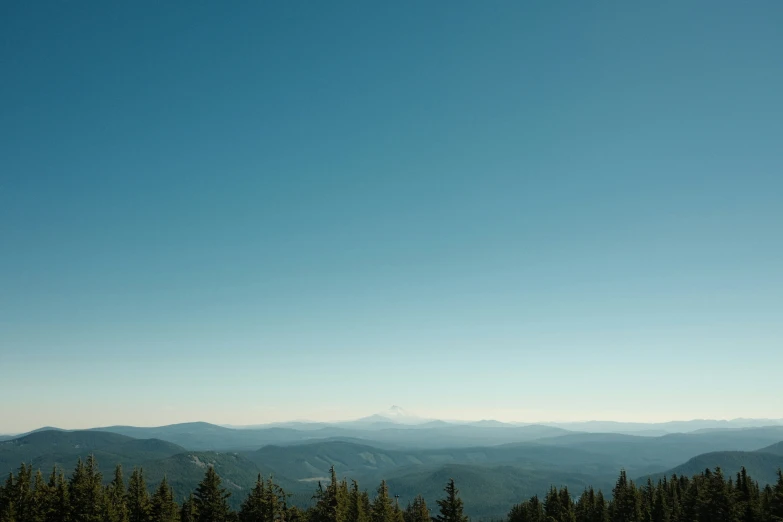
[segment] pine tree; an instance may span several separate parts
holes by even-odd
[[[399,503],[400,502],[396,501],[393,508],[392,517],[393,522],[405,522],[404,517],[404,513],[402,509],[400,508]]]
[[[296,506],[287,507],[285,514],[285,518],[286,522],[307,522],[307,518],[306,513]]]
[[[368,522],[368,513],[365,508],[361,492],[359,490],[358,484],[354,479],[348,497],[348,506],[346,514],[346,522]]]
[[[265,513],[266,515],[266,502],[267,497],[265,489],[265,482],[259,473],[254,487],[246,498],[242,503],[238,515],[240,522],[266,522]]]
[[[697,516],[700,521],[711,522],[729,521],[731,519],[732,509],[730,495],[722,472],[720,468],[716,468],[714,472],[706,470],[703,477],[704,487],[701,489],[697,498]]]
[[[209,465],[204,478],[198,486],[194,498],[194,503],[196,511],[196,522],[224,522],[232,518],[232,513],[227,501],[231,494],[221,487],[221,479],[215,471],[213,467]]]
[[[574,508],[576,520],[578,522],[590,522],[593,509],[594,511],[595,497],[594,492],[592,488],[586,488],[577,500]]]
[[[365,489],[361,493],[361,502],[362,506],[367,522],[371,521],[372,513],[372,504],[370,500],[369,494]]]
[[[652,522],[670,522],[669,508],[666,500],[666,496],[662,485],[660,485],[655,489],[653,503],[650,514]]]
[[[593,513],[593,517],[591,522],[608,522],[609,516],[608,506],[604,496],[600,488],[596,495],[595,502],[595,509]]]
[[[37,470],[33,481],[32,498],[32,508],[30,522],[45,522],[46,517],[50,510],[50,506],[53,502],[53,494],[48,485],[44,480],[41,470]]]
[[[134,468],[129,481],[126,502],[128,517],[128,522],[150,522],[151,518],[151,503],[149,494],[142,468]]]
[[[242,502],[240,511],[238,515],[241,522],[269,522],[284,521],[288,519],[288,508],[286,503],[287,495],[283,489],[270,478],[265,482],[259,473],[256,484],[244,501]]]
[[[102,483],[102,476],[98,469],[96,460],[93,455],[89,455],[84,464],[80,458],[69,485],[70,513],[73,522],[104,522],[104,518],[106,501],[104,489]]]
[[[177,522],[179,517],[179,507],[174,499],[173,492],[169,486],[166,477],[164,476],[152,497],[151,502],[151,518],[152,522]]]
[[[433,518],[435,522],[468,522],[468,517],[463,514],[463,502],[459,495],[459,490],[456,489],[453,478],[451,478],[444,489],[446,494],[446,498],[436,501],[440,509],[440,514]]]
[[[35,514],[35,507],[33,502],[32,479],[32,466],[28,465],[22,464],[19,469],[11,499],[15,507],[16,517],[20,522],[25,522],[34,520]]]
[[[546,522],[563,522],[563,506],[561,502],[559,491],[556,487],[551,486],[544,500],[543,507]]]
[[[46,522],[67,522],[71,521],[70,496],[69,486],[64,474],[55,468],[50,478],[50,482],[53,486],[53,503],[51,511],[46,515]]]
[[[4,484],[0,489],[0,522],[16,522],[16,509],[14,503],[14,494],[16,481],[13,473],[10,472]]]
[[[287,504],[288,494],[284,491],[282,487],[273,481],[271,476],[267,481],[265,490],[266,494],[266,520],[269,522],[285,522],[289,520],[289,509]]]
[[[576,522],[574,508],[574,503],[570,493],[565,485],[559,492],[560,503],[562,507],[561,516],[561,522]]]
[[[122,467],[119,463],[115,468],[114,478],[110,484],[106,487],[106,512],[105,516],[107,522],[128,522],[128,511],[125,497],[126,493],[123,475]]]
[[[188,497],[183,503],[180,510],[180,522],[196,522],[197,515],[196,511],[194,498],[192,492]]]
[[[778,479],[775,485],[771,489],[771,495],[769,501],[769,511],[771,519],[775,522],[779,522],[783,521],[783,472],[779,468],[777,474]]]
[[[38,488],[36,486],[36,501],[39,505],[40,520],[44,522],[48,522],[56,520],[56,516],[58,504],[58,471],[56,465],[50,474],[47,482],[42,487],[42,492],[38,492]]]
[[[640,509],[640,520],[643,522],[652,522],[652,513],[655,496],[655,488],[650,477],[644,487],[638,492]]]
[[[610,518],[611,522],[638,522],[640,519],[640,514],[639,501],[635,487],[632,481],[628,481],[625,470],[621,470],[618,480],[613,490],[613,499],[610,505]]]
[[[760,516],[759,493],[758,487],[749,478],[746,470],[743,466],[736,476],[736,487],[735,495],[736,503],[734,515],[738,522],[761,522]]]
[[[377,491],[376,497],[372,503],[370,513],[371,513],[370,518],[371,522],[393,522],[394,506],[390,498],[387,484],[384,479],[381,483]]]
[[[546,518],[544,508],[544,504],[539,499],[537,495],[534,496],[520,504],[513,506],[508,517],[508,522],[545,522]]]
[[[341,490],[341,486],[338,482],[334,466],[330,466],[330,482],[325,489],[321,489],[317,495],[318,501],[314,511],[316,517],[314,522],[345,522],[345,504]]]
[[[430,522],[430,515],[429,510],[424,499],[420,494],[414,498],[413,502],[408,505],[404,513],[404,522]]]

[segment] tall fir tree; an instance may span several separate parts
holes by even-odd
[[[197,488],[194,497],[194,502],[197,522],[225,522],[231,520],[233,514],[228,503],[228,498],[232,494],[222,487],[220,478],[212,466],[208,466],[204,479],[200,483]]]
[[[351,486],[348,498],[348,506],[346,514],[346,522],[368,522],[368,513],[365,507],[362,494],[359,490],[358,484],[354,479]]]
[[[296,516],[297,512],[289,513],[288,500],[288,495],[279,484],[274,481],[272,477],[268,477],[265,490],[266,494],[266,500],[265,504],[266,510],[266,520],[270,522],[286,522],[292,516]]]
[[[551,486],[544,499],[543,508],[544,509],[545,521],[550,522],[561,522],[561,517],[562,505],[560,501],[559,491],[555,486]]]
[[[456,487],[453,479],[450,479],[443,491],[447,494],[444,498],[437,501],[440,513],[433,519],[436,522],[468,522],[468,517],[463,514],[463,502],[459,495],[459,491]]]
[[[769,513],[770,517],[773,522],[783,522],[783,471],[778,468],[777,475],[777,480],[775,484],[771,489],[771,495],[768,503],[769,507]]]
[[[33,499],[32,479],[33,481],[32,465],[27,465],[23,463],[20,467],[16,479],[15,486],[11,494],[11,500],[15,507],[15,516],[21,522],[32,521],[35,517],[35,507]]]
[[[106,509],[105,518],[107,522],[128,522],[128,511],[126,503],[126,492],[121,464],[117,464],[115,468],[114,476],[111,482],[106,488]]]
[[[196,522],[197,515],[196,511],[195,502],[192,492],[188,497],[183,503],[180,510],[180,522]]]
[[[348,491],[343,491],[342,484],[338,482],[334,466],[330,466],[330,483],[324,488],[320,484],[315,496],[316,504],[312,512],[312,516],[313,522],[345,522],[346,510],[346,502],[345,494]]]
[[[15,476],[11,471],[0,489],[0,522],[16,522],[16,508],[14,504]]]
[[[596,494],[595,503],[595,510],[593,513],[593,519],[589,522],[608,522],[609,518],[608,504],[600,488]]]
[[[142,468],[134,468],[130,476],[126,498],[126,503],[129,522],[151,522],[151,502],[147,486]]]
[[[417,495],[404,511],[404,522],[431,522],[429,509],[423,496]]]
[[[265,481],[259,473],[255,486],[242,503],[238,515],[240,522],[285,522],[288,518],[287,496],[284,490],[270,478]]]
[[[703,486],[700,490],[697,499],[697,516],[699,520],[706,521],[730,521],[732,518],[732,513],[731,496],[729,492],[727,483],[720,468],[717,468],[713,471],[706,469],[703,478]]]
[[[388,486],[385,480],[383,480],[377,489],[377,493],[371,504],[370,517],[371,522],[394,522],[394,505],[389,494]]]
[[[98,469],[97,462],[94,455],[90,455],[83,464],[80,458],[69,485],[70,514],[72,522],[104,522],[105,518],[106,502],[105,493],[102,482],[102,475]]]
[[[166,476],[164,476],[152,497],[150,502],[151,506],[150,512],[152,522],[178,522],[179,516],[179,507],[174,498],[173,492],[168,483]]]
[[[51,509],[50,507],[53,502],[54,495],[54,491],[50,490],[48,483],[44,480],[43,475],[40,470],[37,470],[33,481],[32,496],[32,506],[30,522],[45,522],[47,515]]]
[[[640,512],[639,499],[633,482],[627,479],[626,471],[623,468],[613,490],[613,498],[610,504],[610,518],[611,522],[639,522],[641,517]]]
[[[265,482],[259,472],[257,479],[256,484],[242,503],[239,510],[238,517],[240,522],[266,522],[266,507],[267,497],[265,487]]]
[[[659,484],[654,493],[654,498],[650,514],[651,514],[651,522],[670,522],[670,512],[665,490],[661,484]]]
[[[50,477],[50,484],[53,485],[53,500],[52,510],[46,515],[46,522],[70,522],[71,518],[71,509],[69,485],[64,474],[55,468]]]

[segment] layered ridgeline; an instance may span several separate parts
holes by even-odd
[[[447,480],[435,511],[431,511],[424,496],[417,494],[403,506],[384,480],[371,495],[354,480],[338,480],[334,467],[330,468],[328,482],[316,484],[309,506],[303,509],[291,504],[285,489],[271,478],[265,479],[259,474],[254,485],[242,497],[237,509],[232,509],[232,493],[224,487],[224,481],[212,466],[208,466],[198,486],[179,503],[165,476],[151,494],[142,469],[135,467],[126,486],[121,465],[117,465],[110,482],[106,485],[95,458],[90,455],[84,463],[80,458],[69,479],[55,468],[47,478],[25,463],[0,486],[0,522],[99,522],[416,522],[467,522],[464,501],[452,478]],[[509,522],[776,522],[783,520],[783,473],[778,469],[775,485],[760,486],[742,467],[734,479],[725,477],[721,469],[717,468],[688,477],[675,475],[638,486],[622,470],[609,496],[589,485],[577,497],[570,488],[552,486],[542,498],[536,495],[512,507],[504,518]]]
[[[212,425],[191,424],[138,430],[154,430],[163,435],[190,438],[194,448],[159,439],[138,439],[125,435],[92,430],[82,431],[43,430],[0,443],[0,474],[17,470],[21,461],[47,473],[55,466],[70,471],[76,459],[93,455],[105,480],[113,476],[115,463],[123,464],[126,482],[133,467],[142,467],[150,484],[158,484],[164,476],[178,501],[197,486],[207,468],[213,468],[223,479],[223,486],[232,493],[231,504],[237,509],[239,500],[252,488],[259,473],[270,476],[290,494],[289,503],[305,508],[310,504],[314,484],[328,481],[330,467],[336,466],[342,477],[351,477],[362,484],[377,484],[383,479],[404,504],[420,493],[428,500],[438,497],[442,484],[452,477],[462,486],[469,516],[503,516],[515,502],[533,495],[543,496],[552,485],[579,492],[590,486],[606,491],[612,487],[620,468],[643,483],[650,476],[654,481],[673,473],[690,475],[719,466],[732,475],[744,467],[762,484],[774,483],[781,458],[782,427],[706,431],[653,437],[597,433],[568,433],[507,444],[430,448],[412,447],[361,439],[319,439],[303,441],[298,438],[276,444],[237,451],[202,450],[211,436],[224,430],[239,431]]]

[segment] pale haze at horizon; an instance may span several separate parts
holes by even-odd
[[[14,433],[49,425],[72,428],[126,424],[150,426],[197,420],[240,426],[298,419],[321,421],[358,418],[398,404],[422,417],[530,422],[598,419],[649,422],[703,418],[780,418],[780,369],[783,365],[783,72],[779,57],[783,3],[762,1],[743,5],[727,2],[662,3],[654,5],[442,2],[190,5],[31,3],[8,6],[0,18],[4,79],[0,88],[0,433]]]

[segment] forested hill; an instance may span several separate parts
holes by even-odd
[[[0,474],[18,470],[21,462],[47,473],[56,465],[68,478],[74,471],[77,458],[95,457],[97,470],[106,481],[113,475],[115,464],[122,464],[126,482],[135,466],[142,468],[150,484],[157,484],[165,477],[177,501],[196,488],[206,469],[213,468],[223,479],[223,485],[232,495],[231,506],[237,509],[239,500],[252,488],[259,473],[266,477],[271,475],[291,496],[289,502],[303,508],[309,506],[314,487],[328,478],[332,466],[337,467],[341,477],[350,477],[366,487],[385,481],[404,503],[421,493],[428,499],[436,497],[443,482],[450,477],[463,485],[468,514],[477,518],[503,515],[513,503],[533,495],[543,496],[551,486],[566,487],[571,491],[581,491],[590,486],[608,491],[619,469],[625,469],[630,476],[660,478],[674,473],[691,475],[720,465],[727,473],[734,474],[744,465],[763,485],[774,481],[783,456],[772,453],[780,448],[777,428],[688,434],[685,439],[676,436],[646,437],[615,434],[571,434],[503,445],[442,448],[407,448],[391,445],[385,447],[345,440],[322,440],[275,445],[247,451],[198,451],[159,439],[136,439],[126,435],[89,430],[83,431],[42,430],[8,441],[0,441]],[[716,447],[723,449],[744,448],[763,451],[723,451],[701,454],[696,449]],[[179,426],[175,429],[198,434],[202,428],[212,430],[211,425]]]
[[[47,430],[33,432],[22,437],[0,442],[0,472],[5,473],[18,466],[20,462],[31,463],[35,468],[50,469],[55,465],[63,466],[72,463],[76,457],[92,454],[112,466],[117,463],[125,465],[136,465],[152,460],[164,458],[187,451],[183,447],[158,439],[139,439],[112,433],[93,431],[74,431]]]
[[[411,494],[407,502],[400,503],[400,496],[385,479],[372,493],[360,487],[357,482],[338,478],[334,467],[330,468],[328,480],[315,486],[309,503],[305,506],[292,505],[290,496],[282,485],[271,478],[265,480],[259,473],[254,486],[234,495],[224,486],[232,480],[220,476],[216,466],[205,463],[203,477],[196,487],[178,500],[165,475],[151,490],[142,468],[135,468],[126,484],[121,466],[117,466],[109,481],[104,478],[92,454],[84,463],[80,459],[69,477],[55,469],[47,478],[25,463],[0,486],[0,522],[371,522],[467,522],[470,509],[480,518],[504,518],[510,522],[777,522],[783,518],[783,472],[778,470],[775,484],[762,487],[742,468],[734,480],[725,476],[720,468],[705,471],[690,478],[685,475],[668,477],[636,486],[622,470],[610,493],[586,484],[578,494],[574,488],[551,486],[545,494],[515,503],[504,513],[472,509],[466,502],[492,495],[493,491],[475,490],[469,480],[464,484],[465,492],[459,491],[449,469],[445,474],[428,476],[423,490],[437,481],[446,485],[436,498],[435,492]],[[501,490],[505,483],[500,479],[493,487]],[[438,505],[435,511],[428,507],[428,497],[431,505]]]
[[[783,442],[780,442],[760,449],[759,452],[768,453],[778,455],[783,455]]]
[[[729,475],[733,475],[739,472],[743,468],[758,481],[762,486],[773,483],[777,480],[777,471],[783,467],[783,455],[761,452],[745,452],[727,451],[707,453],[697,456],[678,466],[671,469],[664,473],[650,476],[654,480],[675,474],[688,476],[696,474],[706,469],[720,468]],[[639,482],[643,482],[647,477],[643,477]]]

